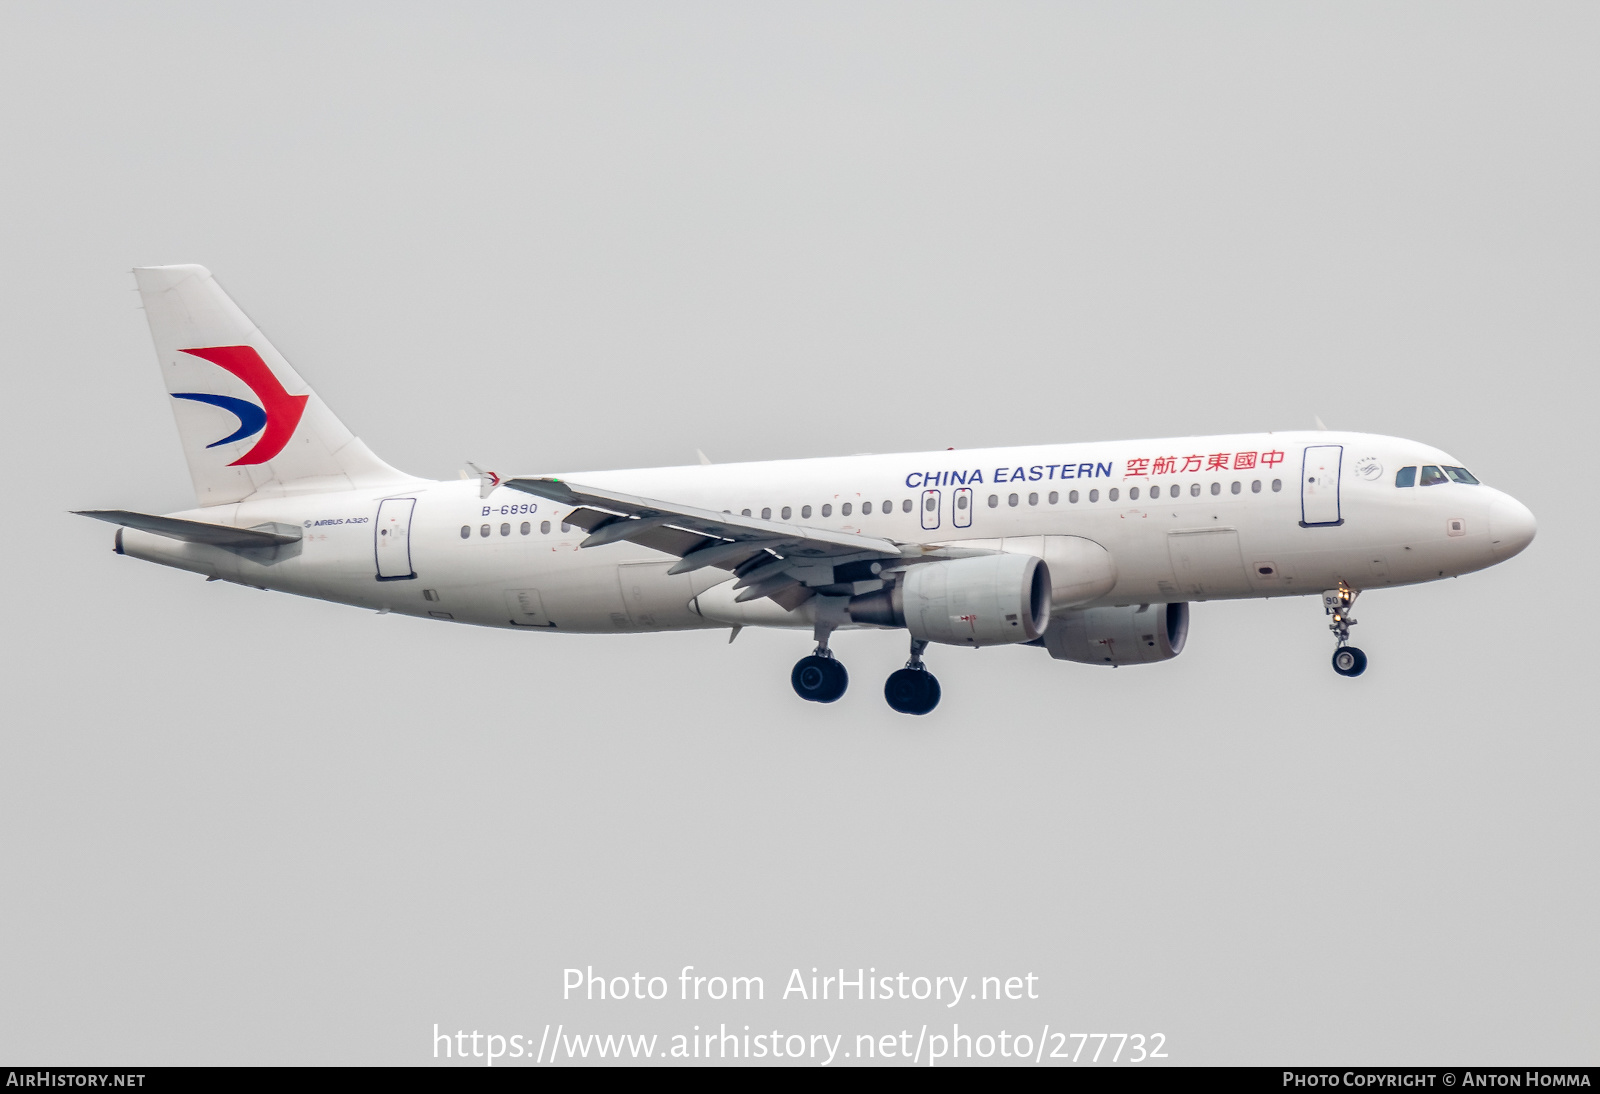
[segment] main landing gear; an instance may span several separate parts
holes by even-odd
[[[848,674],[844,667],[823,644],[813,654],[802,659],[795,665],[791,675],[791,682],[797,694],[804,700],[829,704],[839,699],[848,688]]]
[[[1336,636],[1337,645],[1332,658],[1332,666],[1337,674],[1347,677],[1361,676],[1367,666],[1367,657],[1363,651],[1348,644],[1350,627],[1358,622],[1348,614],[1359,591],[1351,590],[1342,580],[1337,589],[1325,591],[1323,597],[1325,612],[1333,618],[1328,627]]]
[[[938,705],[942,692],[936,677],[928,670],[920,658],[928,643],[914,638],[911,643],[911,656],[905,667],[891,674],[886,681],[884,692],[888,705],[897,712],[913,715],[926,715]]]
[[[889,706],[897,712],[913,715],[924,715],[935,709],[941,698],[941,688],[935,676],[927,670],[921,656],[927,645],[925,641],[912,639],[911,657],[904,668],[891,674],[886,681],[884,693]],[[797,662],[791,673],[792,686],[799,697],[811,702],[832,703],[841,698],[848,686],[848,673],[828,647],[828,634],[819,629],[818,644],[813,653]]]

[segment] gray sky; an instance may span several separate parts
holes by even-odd
[[[12,592],[0,789],[0,1059],[26,1063],[425,1062],[433,1029],[681,1033],[726,1024],[851,1035],[912,1028],[1163,1032],[1174,1063],[1594,1063],[1597,1021],[1597,756],[1586,574],[1598,529],[1589,491],[1600,318],[1600,10],[1589,4],[50,5],[0,9],[1,274]],[[717,461],[1332,425],[1412,437],[1442,447],[1535,510],[1541,533],[1526,555],[1482,575],[1364,597],[1355,638],[1373,661],[1360,681],[1338,679],[1315,600],[1199,605],[1181,658],[1125,672],[1051,662],[1040,650],[933,651],[945,702],[926,720],[888,712],[880,680],[906,657],[901,636],[840,635],[853,690],[829,709],[801,704],[786,679],[807,638],[776,633],[551,638],[435,625],[225,585],[111,555],[109,532],[69,508],[183,509],[193,499],[128,267],[205,263],[354,430],[397,467],[448,478],[468,459],[505,471]],[[791,967],[977,976],[1037,973],[1041,999],[944,1011],[920,1003],[829,1006],[776,999]],[[764,1004],[562,1003],[562,968],[674,976],[682,965],[767,979]]]

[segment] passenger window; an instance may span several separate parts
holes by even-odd
[[[1008,496],[1008,505],[1015,508],[1019,503],[1019,495],[1013,493]]]
[[[832,508],[831,504],[824,504],[821,508],[821,516],[825,518],[832,516]]]
[[[792,514],[792,510],[791,507],[786,506],[782,508],[780,515],[782,520],[786,521],[790,519]]]
[[[1161,487],[1158,485],[1152,485],[1150,488],[1150,497],[1154,499],[1161,497]]]
[[[1035,506],[1038,504],[1039,496],[1036,492],[1034,493],[1030,493],[1028,497],[1028,504],[1031,506]]]
[[[1262,484],[1261,480],[1253,480],[1251,487],[1252,493],[1261,493]]]
[[[572,527],[568,522],[561,522],[560,529],[563,534],[571,533]]]
[[[993,508],[998,506],[998,495],[991,494],[988,498],[988,506]]]
[[[480,535],[483,537],[488,537],[491,532],[491,528],[489,524],[483,524],[480,529]]]
[[[902,501],[902,511],[906,513],[910,513],[913,507],[911,499],[907,498]]]
[[[862,511],[863,515],[869,515],[872,513],[873,505],[870,501],[862,503]]]
[[[1140,496],[1140,487],[1134,487],[1129,490],[1130,500],[1138,500]]]
[[[812,506],[806,505],[801,508],[801,515],[802,519],[810,519],[812,512]]]
[[[1196,497],[1200,496],[1201,490],[1201,485],[1198,483],[1192,483],[1190,489],[1190,495]]]
[[[470,538],[470,526],[464,525],[461,528],[461,538],[466,539]]]
[[[893,513],[893,504],[892,500],[886,500],[882,503],[881,511],[885,516]]]
[[[741,515],[745,517],[752,517],[752,511],[747,508],[742,510],[741,511]]]
[[[1210,487],[1210,493],[1214,496],[1220,495],[1221,490],[1221,486],[1220,482],[1213,482]]]
[[[527,537],[531,532],[531,526],[530,522],[522,522],[520,526],[520,534]]]
[[[1231,485],[1231,494],[1237,495],[1241,493],[1241,483],[1238,481],[1234,481]]]
[[[1395,479],[1395,486],[1398,488],[1411,488],[1415,486],[1416,474],[1417,468],[1414,466],[1409,466],[1400,469],[1397,473]]]
[[[1421,469],[1420,485],[1425,487],[1435,485],[1443,484],[1448,481],[1446,477],[1438,467],[1431,465],[1425,465]]]
[[[1119,499],[1119,490],[1116,488],[1111,488],[1108,493],[1108,500],[1115,502]]]
[[[852,512],[852,503],[842,503],[841,510],[841,515],[846,516],[850,516]]]
[[[956,498],[956,507],[960,510],[966,510],[969,505],[969,497],[967,493],[963,492],[958,492]]]
[[[1056,505],[1059,501],[1059,492],[1051,491],[1048,496],[1048,503],[1051,505]]]
[[[1271,488],[1273,492],[1280,492],[1282,487],[1282,482],[1280,478],[1272,480]]]
[[[541,534],[549,534],[551,529],[551,523],[547,520],[540,523],[540,530]]]
[[[766,520],[771,520],[771,511],[770,507],[764,507],[761,511],[761,519]]]
[[[510,534],[511,527],[509,523],[502,523],[500,530],[500,534],[503,536],[509,536]]]
[[[1079,491],[1075,490],[1069,491],[1068,499],[1070,504],[1077,504],[1080,499]]]
[[[1089,493],[1088,498],[1089,502],[1093,503],[1099,501],[1099,491],[1096,489],[1092,489]]]
[[[1455,482],[1465,484],[1481,484],[1472,474],[1462,467],[1445,465],[1442,470]]]
[[[924,499],[924,509],[929,512],[933,512],[937,507],[937,500],[932,495]]]

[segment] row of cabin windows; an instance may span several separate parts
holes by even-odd
[[[479,536],[486,538],[492,534],[492,524],[485,523],[479,527]],[[499,535],[509,537],[512,533],[512,524],[503,522],[499,527]],[[550,534],[552,529],[551,522],[547,520],[540,522],[538,531],[542,534]],[[520,525],[519,531],[521,535],[526,536],[532,533],[532,523],[524,521]],[[473,533],[470,525],[462,525],[460,531],[461,539],[469,539]],[[564,522],[559,526],[562,533],[568,533],[573,526]]]
[[[783,506],[779,511],[779,519],[787,521],[792,518],[794,511],[791,506]],[[841,516],[851,516],[854,510],[853,502],[845,502],[840,505],[839,510]],[[820,517],[828,518],[833,515],[834,508],[832,503],[820,505]],[[812,505],[802,505],[799,510],[800,519],[804,520],[812,517],[813,509]],[[862,502],[860,507],[862,515],[871,515],[874,511],[874,502]],[[903,499],[900,504],[901,511],[909,513],[915,508],[912,499]],[[894,511],[895,503],[891,500],[885,500],[881,506],[881,512],[886,515]],[[763,507],[759,517],[764,520],[771,520],[773,511],[771,507]],[[752,510],[747,508],[740,511],[742,516],[752,517]]]
[[[1166,487],[1168,496],[1176,498],[1181,496],[1183,489],[1182,484],[1174,484]],[[1159,499],[1162,495],[1162,486],[1152,484],[1148,489],[1150,499]],[[1200,497],[1202,493],[1202,483],[1191,483],[1188,490],[1191,497]],[[1107,492],[1107,500],[1113,502],[1120,501],[1120,488],[1112,487]],[[1128,489],[1128,499],[1135,502],[1141,498],[1141,488],[1136,486]],[[1007,504],[1012,507],[1019,506],[1022,496],[1014,493],[1007,496]],[[1215,497],[1222,493],[1222,483],[1214,481],[1210,485],[1209,493]],[[1067,493],[1068,504],[1077,504],[1080,500],[1080,491],[1073,490]],[[1100,501],[1100,490],[1091,488],[1088,492],[1088,502],[1093,503]],[[1232,495],[1242,494],[1243,486],[1241,481],[1234,481],[1229,488]],[[1027,497],[1027,505],[1038,506],[1040,497],[1039,493],[1029,493]],[[1052,490],[1047,497],[1048,504],[1055,505],[1060,501],[1060,493]],[[1262,480],[1252,480],[1250,487],[1252,493],[1261,493],[1263,486]],[[988,506],[995,509],[1000,503],[999,495],[990,494],[988,498]],[[1271,491],[1280,492],[1282,488],[1282,479],[1274,479],[1271,483]]]
[[[969,503],[968,493],[958,490],[955,499],[956,508],[965,510]],[[1179,483],[1167,487],[1167,494],[1175,499],[1181,495],[1183,488]],[[1082,498],[1079,490],[1072,490],[1067,493],[1068,504],[1078,504]],[[938,499],[930,496],[924,499],[924,507],[931,512],[938,508]],[[1191,483],[1188,491],[1193,498],[1202,496],[1202,484]],[[1057,505],[1062,498],[1058,491],[1050,491],[1047,497],[1048,504]],[[820,507],[820,514],[824,519],[833,516],[833,505],[825,504]],[[1150,499],[1162,497],[1162,486],[1153,484],[1149,489]],[[1013,508],[1021,503],[1021,494],[1009,494],[1006,503]],[[900,504],[901,512],[913,512],[914,504],[911,499],[903,499]],[[790,520],[793,514],[792,507],[784,506],[779,511],[781,520]],[[1107,493],[1108,500],[1114,502],[1120,499],[1120,488],[1110,488]],[[846,502],[840,506],[840,516],[852,516],[852,503]],[[1136,486],[1128,490],[1129,500],[1140,500],[1141,488]],[[1238,495],[1243,491],[1243,483],[1235,480],[1230,487],[1231,494]],[[1089,503],[1099,502],[1100,490],[1093,489],[1087,492]],[[1027,495],[1027,503],[1031,506],[1039,505],[1040,495],[1035,492]],[[800,519],[811,519],[812,507],[807,505],[800,508]],[[862,515],[872,515],[874,508],[871,501],[861,504]],[[1222,483],[1211,482],[1210,492],[1213,496],[1222,494]],[[1253,480],[1250,487],[1252,493],[1260,493],[1263,488],[1262,480]],[[992,494],[988,496],[988,506],[994,508],[1000,505],[1000,496]],[[1282,479],[1273,479],[1270,490],[1278,493],[1282,488]],[[761,519],[771,520],[773,509],[766,507],[760,511]],[[881,510],[886,514],[894,511],[893,501],[884,501]],[[743,509],[740,514],[747,517],[753,516],[752,509]]]
[[[955,504],[961,510],[968,506],[968,494],[958,491]],[[1180,498],[1183,488],[1179,483],[1167,487],[1168,496]],[[1081,499],[1080,491],[1072,490],[1067,493],[1068,504],[1078,504]],[[1189,485],[1189,496],[1200,497],[1203,491],[1200,482]],[[1120,489],[1114,487],[1107,490],[1107,501],[1120,501]],[[845,502],[840,505],[840,515],[848,517],[853,513],[853,503]],[[833,516],[833,505],[824,503],[820,508],[820,514],[824,519]],[[1162,486],[1153,485],[1148,488],[1151,500],[1162,497]],[[1047,497],[1048,504],[1057,505],[1062,498],[1058,491],[1050,491]],[[1128,490],[1129,501],[1140,500],[1141,488],[1135,486]],[[1021,504],[1021,495],[1009,494],[1006,503],[1013,508]],[[1098,503],[1101,491],[1091,488],[1088,492],[1088,503]],[[492,534],[492,524],[479,526],[479,535],[485,539]],[[1035,492],[1027,495],[1027,505],[1038,506],[1041,496]],[[931,512],[939,506],[936,498],[929,497],[925,499],[925,507]],[[813,507],[806,505],[800,508],[800,519],[810,519]],[[526,536],[532,533],[531,521],[520,523],[520,534]],[[860,504],[862,515],[871,515],[874,507],[871,501]],[[471,525],[462,525],[460,531],[461,539],[470,539],[472,532]],[[793,513],[792,507],[786,506],[780,509],[781,520],[789,520]],[[1263,486],[1262,480],[1252,480],[1250,488],[1252,493],[1261,493]],[[1229,491],[1236,496],[1242,492],[1243,486],[1240,481],[1233,481]],[[500,536],[511,536],[511,523],[502,523],[499,527]],[[911,512],[914,506],[911,499],[903,499],[900,508],[905,513]],[[551,534],[551,521],[540,521],[540,534]],[[999,495],[990,494],[987,505],[993,509],[1000,505]],[[1210,495],[1221,495],[1221,482],[1211,482]],[[893,501],[884,501],[881,511],[886,514],[894,511]],[[1282,479],[1273,479],[1270,486],[1273,492],[1281,491]],[[771,520],[772,508],[761,509],[761,519]],[[562,533],[569,533],[573,526],[564,522],[559,526]],[[743,509],[741,515],[752,516],[751,509]],[[1397,480],[1397,485],[1410,486],[1411,482]],[[1401,471],[1402,478],[1408,470],[1414,472],[1415,467]],[[1452,468],[1464,474],[1465,470]],[[1478,481],[1469,477],[1465,481]]]
[[[1478,480],[1463,467],[1449,466],[1424,465],[1420,467],[1421,474],[1419,479],[1417,466],[1410,466],[1399,469],[1396,475],[1395,484],[1396,488],[1408,488],[1416,486],[1433,486],[1451,482],[1472,485],[1480,484]]]

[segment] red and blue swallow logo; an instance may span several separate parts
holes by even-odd
[[[214,363],[242,381],[260,400],[259,404],[233,397],[206,393],[172,393],[172,397],[217,406],[235,415],[240,423],[234,432],[207,446],[212,448],[249,438],[259,433],[261,437],[251,449],[228,466],[252,465],[266,463],[278,455],[292,438],[310,396],[289,394],[253,347],[240,345],[187,349],[180,351]]]

